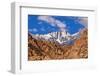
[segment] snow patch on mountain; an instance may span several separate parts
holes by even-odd
[[[37,34],[33,35],[32,33],[32,36],[33,38],[46,40],[51,41],[55,41],[61,44],[68,43],[72,42],[73,41],[79,37],[79,32],[76,33],[71,35],[70,33],[66,32],[62,31],[64,32],[53,32],[46,34],[41,34],[43,35]]]

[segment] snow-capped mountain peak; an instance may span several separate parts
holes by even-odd
[[[32,35],[32,37],[39,39],[47,40],[51,41],[55,41],[61,44],[65,43],[66,41],[66,43],[71,40],[73,40],[71,39],[75,36],[76,37],[78,33],[71,35],[69,35],[71,34],[65,31],[62,32],[62,31],[59,32],[53,32],[46,34],[41,35],[37,34],[36,35]]]

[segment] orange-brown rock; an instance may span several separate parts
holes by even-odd
[[[33,60],[46,60],[61,59],[77,59],[84,58],[88,58],[88,42],[87,29],[86,29],[82,31],[81,30],[80,37],[80,38],[75,40],[74,44],[70,45],[61,45],[55,42],[43,40],[36,39],[34,38],[29,34],[28,37],[28,60],[32,61]]]

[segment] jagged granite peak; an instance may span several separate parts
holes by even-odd
[[[79,33],[78,32],[74,34],[71,35],[71,34],[65,31],[62,31],[58,32],[53,32],[46,34],[31,34],[33,38],[38,39],[46,40],[51,41],[55,41],[61,44],[65,43],[69,43],[69,42],[74,40],[75,39],[79,36]]]

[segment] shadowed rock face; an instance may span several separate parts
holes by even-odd
[[[29,34],[28,35],[28,59],[29,61],[38,60],[47,60],[62,59],[77,59],[84,58],[88,58],[88,40],[87,33],[87,29],[86,29],[82,31],[81,30],[80,37],[80,38],[75,40],[74,44],[70,45],[65,45],[67,44],[61,45],[59,43],[45,40],[41,40],[34,38]]]

